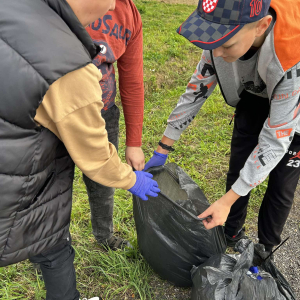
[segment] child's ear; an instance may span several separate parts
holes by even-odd
[[[266,16],[260,20],[259,21],[255,29],[256,29],[256,37],[258,37],[262,35],[263,35],[270,25],[272,20],[272,16],[268,15],[269,16]]]

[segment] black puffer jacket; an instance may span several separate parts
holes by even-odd
[[[62,142],[52,133],[47,129],[38,126],[34,121],[36,111],[50,85],[64,75],[72,71],[83,67],[90,63],[93,57],[97,54],[98,50],[68,4],[65,0],[0,0],[0,267],[23,260],[53,246],[68,234],[72,199],[72,185],[74,170],[74,165]]]

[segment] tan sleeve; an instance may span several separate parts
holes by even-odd
[[[136,178],[135,174],[130,166],[121,162],[114,145],[108,142],[107,133],[105,127],[105,122],[101,115],[101,110],[103,106],[101,98],[102,93],[99,83],[101,77],[101,73],[92,63],[84,68],[72,72],[64,76],[51,85],[36,113],[35,121],[52,131],[56,136],[62,140],[74,162],[82,171],[87,176],[94,181],[107,186],[126,189],[130,188],[135,184]]]

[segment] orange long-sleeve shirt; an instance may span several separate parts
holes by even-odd
[[[140,14],[134,4],[131,0],[117,0],[115,10],[107,13],[103,18],[99,19],[86,28],[95,43],[99,45],[101,49],[100,53],[96,56],[93,62],[101,71],[103,76],[100,83],[103,93],[102,99],[104,104],[104,111],[114,105],[116,93],[115,71],[113,64],[116,60],[119,73],[119,85],[126,126],[126,146],[139,147],[142,143],[142,134],[144,101],[143,70],[143,48],[142,25]]]

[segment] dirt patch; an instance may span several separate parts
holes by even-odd
[[[191,299],[191,288],[182,288],[176,287],[170,283],[166,281],[163,281],[157,278],[153,278],[153,279],[150,284],[153,288],[153,298],[156,300],[187,300]]]

